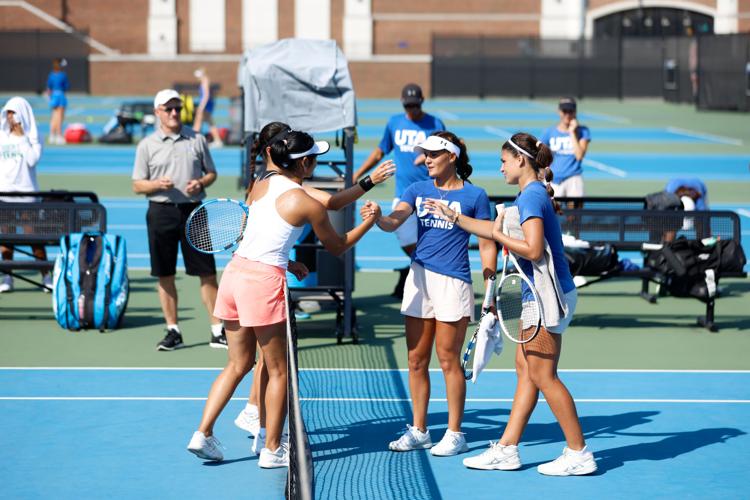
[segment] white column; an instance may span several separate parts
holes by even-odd
[[[343,50],[348,58],[368,58],[372,56],[373,24],[371,0],[345,0],[344,9],[343,34]]]
[[[295,37],[299,38],[314,39],[322,39],[326,40],[331,38],[331,29],[330,25],[331,13],[331,7],[330,0],[295,0]]]
[[[278,0],[243,0],[242,5],[242,31],[243,49],[248,50],[266,44],[271,43],[278,40]]]
[[[148,53],[154,55],[173,55],[177,53],[177,22],[175,0],[149,0],[148,35]]]
[[[738,32],[738,17],[739,13],[737,0],[717,0],[716,5],[716,15],[714,21],[714,30],[716,34],[732,34]]]
[[[576,39],[583,37],[585,18],[586,0],[541,0],[540,35],[541,38]]]
[[[189,36],[190,50],[194,52],[224,52],[226,49],[226,25],[225,21],[226,9],[226,4],[225,0],[190,0],[189,5]]]

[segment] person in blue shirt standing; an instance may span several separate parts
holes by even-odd
[[[414,182],[404,190],[394,211],[388,216],[381,217],[376,224],[385,231],[394,232],[412,216],[416,216],[418,223],[418,235],[404,289],[401,312],[405,317],[405,329],[408,352],[409,383],[413,409],[413,421],[402,436],[388,445],[391,451],[406,451],[430,448],[433,456],[449,456],[468,451],[468,446],[461,430],[466,390],[466,384],[460,358],[468,324],[474,317],[474,297],[468,251],[469,234],[451,222],[443,220],[429,213],[424,204],[428,198],[434,198],[457,213],[489,221],[490,215],[489,198],[484,190],[471,184],[468,179],[472,171],[465,144],[448,131],[432,135],[416,147],[417,152],[425,155],[429,180]],[[444,377],[448,403],[448,427],[442,440],[433,447],[427,424],[427,409],[430,396],[429,364],[434,343]],[[484,280],[496,273],[497,247],[490,239],[479,238],[479,246]]]
[[[69,90],[69,82],[66,74],[63,69],[67,64],[66,60],[58,58],[53,60],[53,68],[48,76],[47,83],[47,93],[49,100],[49,104],[51,111],[49,144],[65,144],[65,140],[62,132],[65,110],[67,106],[67,99],[64,93]]]
[[[548,146],[553,153],[553,161],[551,167],[554,177],[553,189],[558,197],[584,197],[584,185],[582,173],[582,163],[591,139],[591,134],[589,128],[578,123],[577,116],[577,104],[574,98],[562,98],[559,103],[558,109],[560,120],[558,124],[544,131],[540,138],[541,142]]]
[[[387,123],[383,136],[379,144],[370,154],[354,175],[354,183],[382,160],[384,156],[392,152],[396,166],[395,183],[395,192],[392,208],[398,206],[404,192],[414,182],[429,180],[429,176],[425,167],[425,157],[414,150],[415,146],[422,143],[433,133],[446,130],[443,122],[438,118],[423,111],[422,106],[424,99],[422,90],[417,84],[409,83],[402,88],[401,102],[406,112],[392,116]],[[407,255],[411,256],[417,241],[417,217],[413,215],[399,227],[396,233],[401,248]],[[392,295],[398,299],[402,298],[404,284],[409,268],[400,269],[400,279]]]
[[[574,400],[558,375],[557,368],[561,353],[562,335],[572,319],[577,301],[577,293],[564,252],[560,225],[557,215],[560,206],[554,200],[554,191],[549,183],[554,179],[551,169],[552,155],[549,148],[530,134],[517,133],[503,144],[501,156],[502,165],[501,170],[508,184],[519,186],[520,190],[515,202],[519,212],[523,239],[515,239],[502,232],[503,214],[498,216],[494,224],[473,218],[468,214],[460,213],[430,199],[425,205],[430,212],[451,221],[461,229],[485,238],[491,238],[519,257],[519,264],[531,281],[535,280],[532,264],[545,256],[548,244],[557,281],[564,295],[567,312],[560,317],[557,325],[545,324],[531,341],[517,346],[515,356],[516,371],[518,379],[510,415],[501,438],[481,454],[462,460],[467,468],[486,470],[516,470],[522,467],[518,445],[541,392],[561,427],[567,444],[562,455],[553,461],[539,465],[537,469],[540,474],[562,476],[591,474],[598,469],[592,453],[586,446]]]
[[[194,72],[194,76],[200,80],[198,102],[193,123],[193,130],[200,134],[203,122],[208,124],[211,137],[210,147],[217,148],[221,148],[224,144],[221,137],[219,129],[217,128],[213,119],[213,113],[215,104],[214,97],[211,91],[211,82],[205,68],[199,68]]]

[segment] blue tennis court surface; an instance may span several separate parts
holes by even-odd
[[[547,405],[541,402],[528,425],[520,451],[525,466],[516,472],[474,471],[462,467],[461,459],[484,450],[489,440],[496,440],[508,416],[516,376],[510,371],[485,371],[475,386],[469,383],[464,428],[471,452],[454,457],[437,458],[424,451],[404,453],[386,452],[387,442],[395,438],[411,417],[406,372],[397,370],[302,370],[301,379],[302,406],[314,454],[317,498],[411,499],[528,497],[575,498],[745,498],[750,424],[750,372],[570,371],[560,374],[575,396],[588,446],[594,451],[600,471],[591,477],[553,478],[538,475],[534,466],[558,456],[564,444],[559,428]],[[231,423],[243,405],[250,381],[242,384],[217,424],[216,434],[225,446],[225,461],[217,464],[202,463],[184,449],[199,420],[205,397],[217,371],[188,369],[0,369],[0,408],[5,426],[4,445],[11,451],[0,458],[5,498],[153,497],[219,497],[282,498],[285,471],[259,469],[249,449],[251,439]],[[433,371],[429,422],[434,442],[442,437],[447,421],[444,383],[440,371]]]
[[[597,153],[593,152],[585,158],[586,178],[595,179],[629,180],[664,179],[673,176],[696,176],[706,180],[723,180],[750,181],[749,157],[737,154],[689,154]],[[135,156],[135,148],[118,146],[91,146],[85,147],[68,146],[63,147],[49,147],[45,149],[39,175],[49,174],[91,174],[116,176],[124,183],[129,183]],[[475,178],[500,178],[499,152],[494,151],[469,152]],[[212,150],[212,156],[217,167],[219,175],[238,176],[240,167],[240,150],[236,148]],[[370,152],[361,148],[354,153],[355,165],[361,164]],[[342,159],[334,151],[325,159]],[[717,162],[721,164],[720,169],[706,167]]]

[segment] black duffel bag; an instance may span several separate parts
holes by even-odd
[[[588,248],[568,247],[564,248],[565,255],[570,267],[570,271],[573,276],[598,276],[611,271],[617,269],[619,260],[616,248],[610,244],[605,244]]]
[[[746,258],[742,247],[734,240],[719,240],[709,245],[705,245],[700,241],[680,238],[662,247],[662,249],[649,252],[646,258],[646,265],[664,276],[665,280],[664,284],[671,295],[679,297],[693,297],[706,301],[714,297],[716,291],[715,280],[718,273],[742,272],[746,263]]]

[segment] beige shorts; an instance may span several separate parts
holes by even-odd
[[[554,191],[554,197],[584,197],[584,184],[582,175],[576,175],[566,179],[558,184],[554,182],[550,184]]]
[[[426,319],[435,319],[442,322],[454,322],[469,316],[470,321],[474,321],[474,292],[471,284],[456,278],[437,273],[427,270],[417,263],[412,262],[404,287],[403,298],[401,309],[402,315]]]
[[[402,248],[407,246],[416,244],[418,237],[418,224],[416,214],[412,213],[400,227],[396,229],[395,233]],[[394,198],[392,204],[392,210],[394,210],[401,201],[399,198]]]

